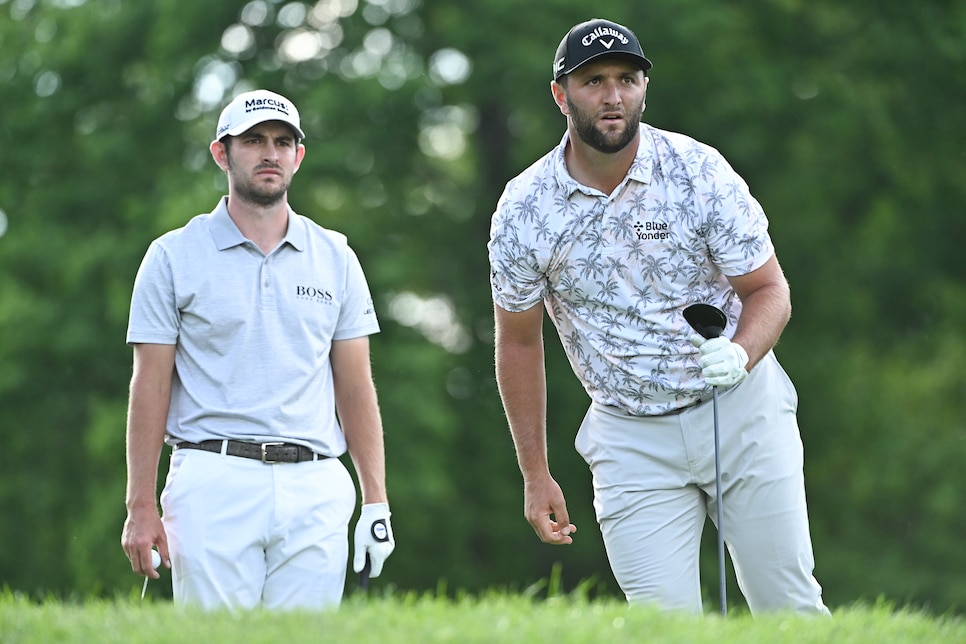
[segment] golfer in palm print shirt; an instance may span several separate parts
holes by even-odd
[[[771,351],[790,317],[790,294],[769,235],[767,218],[744,182],[716,150],[695,140],[641,123],[651,65],[630,28],[597,18],[574,26],[560,43],[553,64],[552,95],[568,126],[559,145],[508,183],[493,216],[488,247],[496,332],[496,374],[524,482],[525,516],[541,540],[551,544],[573,544],[577,529],[547,460],[546,391],[542,328],[544,309],[549,314],[573,370],[592,401],[574,442],[593,474],[595,512],[612,570],[629,602],[702,612],[698,546],[707,517],[716,515],[712,386],[719,389],[724,534],[742,591],[753,613],[783,610],[828,614],[815,577],[804,487],[802,445],[796,418],[798,393]],[[684,308],[700,301],[724,310],[728,323],[721,338],[707,340],[695,334],[683,316]]]

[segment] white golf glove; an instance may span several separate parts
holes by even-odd
[[[380,575],[385,561],[393,551],[395,544],[390,522],[391,515],[388,504],[384,503],[362,504],[360,517],[357,523],[354,534],[354,555],[353,568],[356,573],[363,571],[367,553],[371,564],[370,577],[376,578]]]
[[[730,386],[738,384],[746,378],[748,374],[745,368],[749,359],[746,352],[742,347],[723,336],[707,339],[698,334],[693,334],[690,339],[692,345],[699,349],[700,356],[699,363],[702,369],[702,373],[707,383],[713,386]]]

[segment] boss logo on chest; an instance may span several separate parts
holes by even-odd
[[[314,301],[322,303],[329,303],[333,302],[334,298],[331,292],[323,288],[317,287],[297,285],[296,287],[296,297],[299,299]]]

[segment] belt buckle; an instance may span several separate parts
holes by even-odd
[[[261,461],[265,464],[274,464],[279,463],[284,461],[274,460],[270,460],[267,455],[267,448],[272,447],[280,447],[286,444],[283,442],[268,442],[260,444],[261,452]]]

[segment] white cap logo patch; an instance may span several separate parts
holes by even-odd
[[[284,122],[293,128],[299,140],[305,139],[305,135],[300,126],[300,119],[298,111],[294,104],[283,96],[266,90],[257,90],[236,96],[222,111],[216,132],[216,140],[228,136],[236,136],[263,122],[276,120]]]

